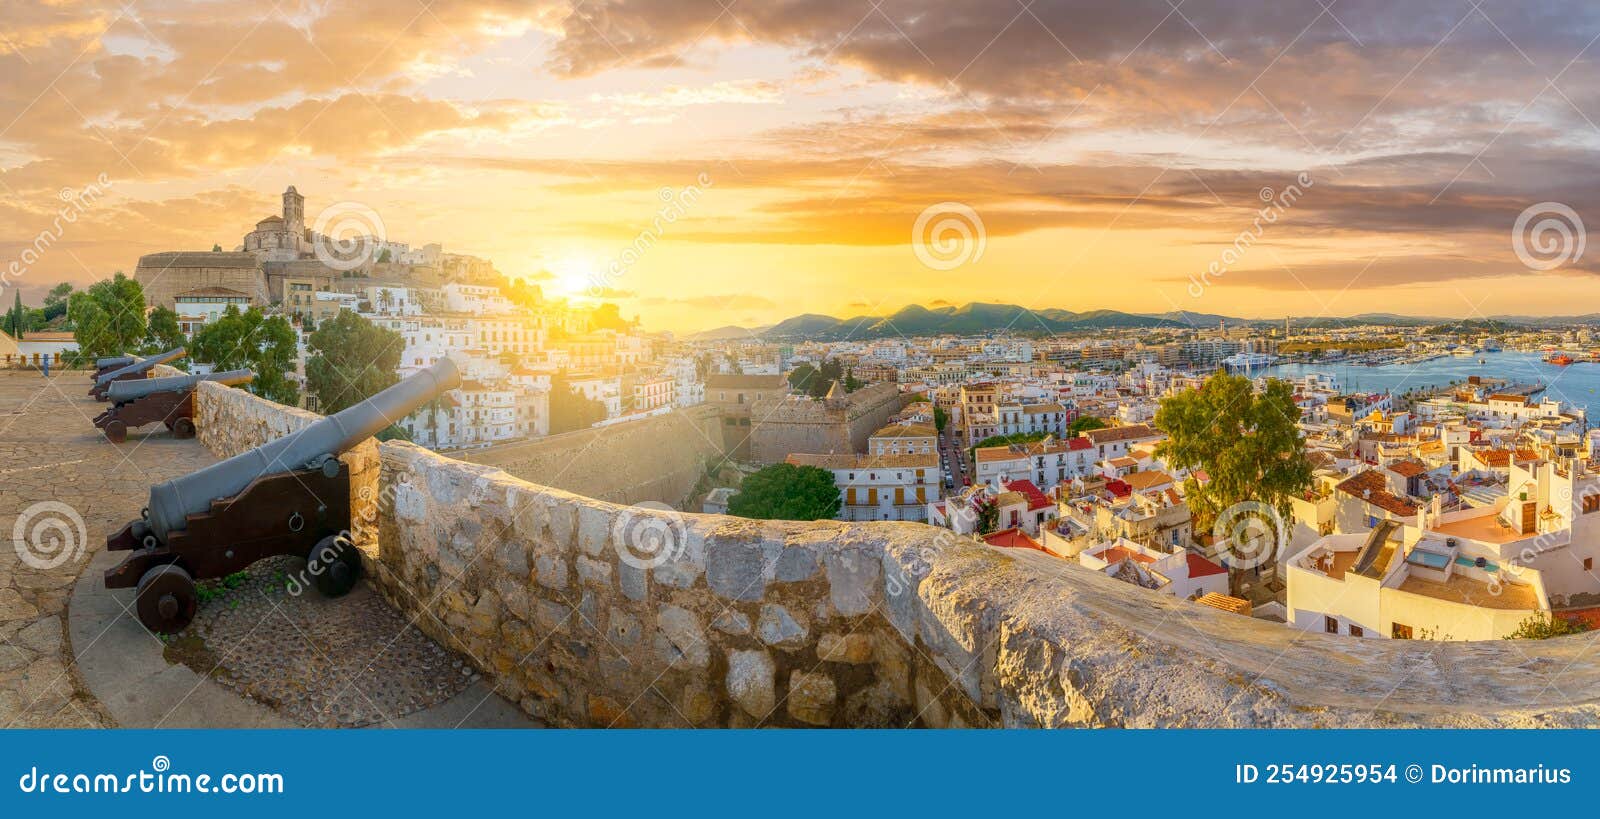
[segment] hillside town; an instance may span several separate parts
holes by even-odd
[[[439,451],[483,449],[651,419],[703,405],[717,413],[728,458],[707,468],[707,483],[691,503],[707,512],[767,516],[740,506],[740,477],[779,465],[818,476],[827,516],[847,521],[916,521],[977,538],[997,548],[1032,550],[1159,594],[1299,628],[1368,637],[1497,638],[1536,620],[1579,628],[1600,620],[1600,578],[1591,571],[1600,540],[1590,513],[1600,510],[1600,431],[1590,430],[1585,410],[1546,385],[1570,365],[1595,359],[1592,327],[1513,327],[1493,322],[1409,329],[1382,321],[1182,324],[1031,334],[1004,327],[975,333],[899,334],[891,316],[857,339],[822,328],[727,329],[682,338],[622,318],[613,306],[546,297],[534,281],[507,277],[486,259],[370,237],[359,259],[328,255],[326,238],[305,226],[305,198],[292,186],[282,194],[282,211],[260,220],[231,251],[171,251],[142,256],[135,269],[147,312],[171,310],[182,338],[199,339],[208,326],[245,311],[283,318],[294,331],[291,381],[300,404],[318,410],[318,392],[305,388],[317,328],[349,320],[388,331],[399,348],[392,377],[403,378],[451,357],[465,373],[462,385],[396,423],[397,435]],[[1312,477],[1291,494],[1252,510],[1245,530],[1229,529],[1231,509],[1199,513],[1190,506],[1213,479],[1199,462],[1173,457],[1172,439],[1156,421],[1166,401],[1199,391],[1215,373],[1243,375],[1260,394],[1272,380],[1288,382],[1298,452]],[[1344,383],[1352,368],[1425,367],[1441,361],[1481,367],[1481,374],[1362,391]],[[36,364],[74,351],[73,331],[44,330],[0,336],[0,355]],[[1528,372],[1490,372],[1485,357],[1520,350]],[[219,364],[200,355],[189,366],[202,373]]]

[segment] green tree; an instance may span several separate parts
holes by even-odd
[[[222,250],[220,244],[214,244],[212,252],[221,252]]]
[[[1067,434],[1071,437],[1077,437],[1083,432],[1096,429],[1102,429],[1108,426],[1106,422],[1098,417],[1085,415],[1074,419],[1069,425]]]
[[[780,463],[768,466],[744,478],[740,491],[729,500],[729,514],[748,518],[794,520],[814,520],[834,518],[838,514],[842,499],[830,471],[816,467]]]
[[[802,362],[789,372],[787,380],[793,392],[810,393],[812,384],[818,377],[818,371],[809,362]]]
[[[74,290],[70,282],[62,282],[51,288],[46,295],[42,306],[43,318],[45,322],[53,322],[67,314],[70,297]]]
[[[187,344],[187,340],[179,326],[176,311],[166,307],[158,307],[150,312],[147,323],[147,333],[142,353],[146,355],[158,354]],[[181,369],[186,369],[186,359],[181,359],[170,363]]]
[[[981,495],[974,500],[974,505],[977,518],[975,528],[977,534],[981,536],[994,533],[998,529],[999,517],[999,509],[994,498],[985,495]]]
[[[1258,395],[1250,378],[1218,372],[1198,388],[1163,399],[1156,415],[1156,426],[1170,437],[1158,447],[1158,453],[1176,468],[1204,469],[1210,480],[1202,486],[1192,475],[1185,480],[1186,500],[1195,518],[1195,531],[1208,531],[1223,511],[1246,500],[1264,503],[1286,519],[1290,513],[1289,497],[1311,486],[1313,468],[1306,457],[1291,384],[1279,379],[1269,379]]]
[[[14,338],[20,338],[24,330],[24,321],[26,313],[20,297],[20,288],[14,294],[14,307],[7,313],[4,326],[7,332]]]
[[[73,323],[78,352],[84,359],[121,355],[137,348],[146,336],[145,302],[142,287],[138,282],[119,272],[112,278],[96,282],[85,291],[71,293],[66,314]]]
[[[306,364],[307,390],[317,398],[319,411],[330,414],[359,403],[398,381],[397,371],[405,341],[399,333],[377,326],[353,312],[341,311],[332,318],[323,322],[307,340],[311,355]]]
[[[1543,612],[1536,612],[1518,624],[1517,628],[1505,637],[1505,639],[1543,639],[1581,633],[1589,630],[1589,626],[1583,620],[1569,620],[1554,614],[1547,614]]]
[[[949,422],[949,414],[944,408],[935,404],[933,413],[937,431],[944,432]]]
[[[297,354],[296,333],[283,316],[265,316],[259,308],[253,306],[241,313],[236,305],[229,305],[219,318],[206,324],[195,333],[188,346],[190,356],[193,360],[210,364],[218,371],[247,368],[256,374],[248,390],[257,395],[290,406],[299,404],[300,390],[287,376],[294,368]]]
[[[549,401],[550,433],[555,434],[584,429],[599,421],[605,420],[608,413],[603,402],[590,398],[580,391],[572,387],[564,372],[552,376]]]

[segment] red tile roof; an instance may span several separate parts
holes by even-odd
[[[1036,511],[1050,507],[1054,504],[1050,500],[1031,480],[1014,480],[1003,484],[1007,490],[1020,493],[1028,500],[1029,511]]]
[[[1192,579],[1226,573],[1227,569],[1198,554],[1188,553],[1186,556],[1188,568],[1188,577]]]
[[[1133,491],[1131,486],[1122,480],[1112,480],[1105,483],[1105,488],[1114,495],[1120,498],[1128,497]]]
[[[1093,555],[1109,564],[1114,564],[1126,559],[1130,559],[1140,563],[1150,564],[1157,561],[1154,557],[1135,552],[1121,546],[1113,545]]]
[[[1091,449],[1095,446],[1092,441],[1085,437],[1077,437],[1067,440],[1068,449],[1074,451]]]
[[[983,536],[984,541],[993,546],[1009,548],[1026,548],[1048,553],[1041,545],[1029,537],[1019,529],[1013,528]]]

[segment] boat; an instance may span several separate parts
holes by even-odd
[[[1452,350],[1452,355],[1456,357],[1469,358],[1476,355],[1476,351],[1469,347],[1459,347]]]
[[[1559,366],[1566,366],[1573,363],[1573,357],[1564,353],[1554,353],[1545,358],[1545,362]]]

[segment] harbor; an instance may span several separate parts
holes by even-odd
[[[1581,360],[1565,365],[1548,362],[1545,354],[1536,352],[1478,351],[1471,358],[1443,353],[1405,362],[1370,366],[1352,360],[1281,364],[1254,371],[1252,376],[1296,379],[1311,373],[1330,373],[1336,376],[1344,390],[1354,392],[1385,392],[1404,393],[1411,390],[1430,390],[1464,381],[1473,376],[1501,379],[1508,382],[1504,392],[1528,395],[1543,393],[1587,411],[1591,405],[1600,406],[1600,364]]]

